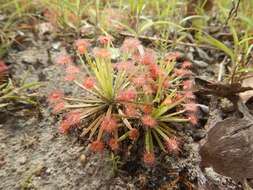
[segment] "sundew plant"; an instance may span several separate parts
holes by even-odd
[[[66,75],[63,80],[73,83],[79,87],[81,96],[74,94],[70,96],[65,95],[63,91],[56,89],[49,94],[48,100],[54,114],[62,114],[62,119],[59,125],[59,131],[64,134],[77,130],[81,130],[81,137],[86,138],[90,141],[90,150],[101,153],[106,149],[116,152],[122,151],[124,143],[133,143],[144,144],[140,148],[143,153],[143,161],[148,165],[153,165],[155,162],[155,149],[159,149],[167,153],[174,153],[176,154],[180,152],[180,138],[176,129],[180,125],[185,125],[190,123],[194,125],[198,123],[196,115],[197,108],[192,90],[193,83],[191,79],[192,74],[191,70],[191,63],[187,61],[179,62],[177,61],[180,54],[177,52],[170,52],[163,56],[158,56],[154,50],[150,49],[144,48],[139,40],[134,38],[126,38],[120,48],[120,57],[116,60],[112,59],[112,53],[111,49],[112,39],[110,36],[100,36],[98,39],[99,43],[99,47],[92,48],[88,39],[79,39],[73,44],[76,51],[76,58],[80,59],[81,66],[74,63],[73,58],[69,55],[61,55],[57,58],[56,63],[65,70]]]

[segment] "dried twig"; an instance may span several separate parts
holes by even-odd
[[[225,25],[227,25],[229,21],[230,20],[234,17],[236,17],[238,12],[239,7],[241,0],[238,0],[236,4],[235,4],[234,0],[232,0],[232,8],[231,8],[228,16],[226,20]]]

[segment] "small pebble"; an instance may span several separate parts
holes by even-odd
[[[61,45],[61,42],[54,42],[56,43],[52,43],[52,48],[55,50],[59,50]]]
[[[46,170],[47,169],[43,163],[39,163],[36,167],[33,173],[34,173],[35,177],[36,175],[37,177],[42,175]]]
[[[25,164],[27,160],[28,159],[24,156],[23,156],[18,159],[18,160],[20,164],[21,165]]]
[[[84,165],[85,165],[86,161],[86,156],[83,154],[81,154],[79,159],[81,164]]]

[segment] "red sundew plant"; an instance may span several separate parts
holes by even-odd
[[[87,50],[90,46],[91,45],[87,40],[83,39],[78,39],[77,41],[76,39],[74,46],[75,44],[76,51],[80,54],[84,54],[88,51]]]
[[[143,159],[146,164],[151,165],[155,163],[155,148],[159,146],[161,150],[168,153],[176,153],[180,152],[180,141],[175,127],[187,123],[197,124],[197,116],[196,118],[197,107],[194,101],[194,96],[191,90],[193,85],[190,78],[192,73],[189,69],[191,67],[190,62],[185,62],[180,65],[176,65],[176,59],[177,53],[168,54],[165,58],[158,59],[154,51],[149,49],[144,51],[140,42],[136,39],[126,39],[121,48],[122,53],[121,58],[117,63],[112,63],[110,56],[110,49],[95,47],[91,53],[87,50],[84,56],[79,56],[82,63],[87,63],[85,72],[76,68],[72,63],[66,64],[61,64],[65,69],[68,76],[68,67],[75,67],[74,71],[75,76],[72,81],[87,95],[82,95],[65,96],[62,91],[56,90],[49,95],[48,100],[53,109],[53,113],[65,113],[60,125],[60,132],[67,133],[74,128],[78,128],[82,129],[81,137],[87,136],[91,142],[90,149],[95,152],[102,152],[107,147],[113,151],[120,150],[123,143],[141,141],[144,145],[144,151]]]

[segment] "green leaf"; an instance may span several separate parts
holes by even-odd
[[[160,148],[165,152],[166,152],[165,148],[164,148],[163,144],[157,134],[156,131],[152,130],[152,132]]]
[[[181,20],[180,23],[181,24],[183,24],[189,20],[196,19],[200,19],[207,20],[207,17],[206,16],[198,15],[192,15],[187,17],[186,17]]]
[[[181,98],[181,99],[169,105],[162,105],[164,104],[160,105],[157,109],[156,108],[152,114],[154,117],[155,118],[159,119],[160,115],[161,116],[168,111],[181,103],[184,99],[185,98]]]
[[[208,43],[209,44],[213,46],[227,54],[231,59],[234,64],[235,62],[235,56],[233,50],[232,50],[223,43],[218,40],[207,34],[206,33],[203,37],[201,34],[199,34],[195,37],[198,37],[196,38],[202,42]]]
[[[246,59],[248,57],[253,50],[253,44],[251,44],[247,50],[246,54],[245,55]]]
[[[243,68],[238,71],[239,72],[253,72],[253,67],[249,68]]]

